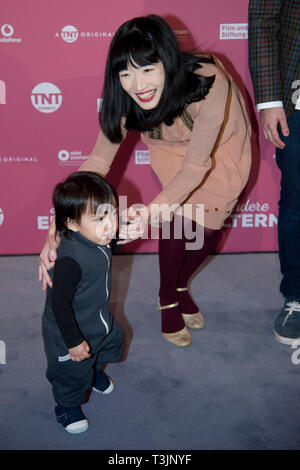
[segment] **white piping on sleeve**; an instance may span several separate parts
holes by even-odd
[[[104,319],[102,315],[101,309],[99,313],[99,314],[102,321],[106,329],[106,334],[110,333],[109,332],[109,328],[107,323]]]

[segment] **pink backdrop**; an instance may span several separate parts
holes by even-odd
[[[161,15],[169,22],[184,48],[208,50],[219,56],[242,89],[253,124],[253,166],[249,182],[234,213],[228,221],[219,252],[277,251],[277,202],[279,195],[279,173],[274,158],[274,148],[263,140],[257,121],[257,115],[252,101],[253,93],[247,62],[247,0],[148,0],[84,0],[10,0],[1,3],[0,30],[0,113],[1,125],[0,160],[0,254],[16,254],[39,253],[53,212],[51,195],[54,185],[76,169],[92,150],[99,128],[97,112],[103,81],[106,54],[113,34],[121,23],[133,17],[153,13]],[[127,195],[129,203],[139,202],[148,203],[159,191],[159,183],[149,167],[146,148],[134,133],[121,150],[114,163],[108,178],[117,188],[120,195]],[[128,252],[156,252],[157,240],[134,241],[122,249]]]

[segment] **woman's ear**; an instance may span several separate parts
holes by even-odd
[[[66,221],[66,225],[68,229],[74,231],[74,232],[78,232],[79,231],[78,224],[73,220],[68,218]]]

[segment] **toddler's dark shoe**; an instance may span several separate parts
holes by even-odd
[[[85,416],[82,412],[80,406],[72,407],[63,407],[59,405],[55,405],[55,412],[58,422],[65,428],[68,433],[74,434],[81,433],[87,430],[89,426],[88,421]]]
[[[286,299],[284,306],[275,320],[274,329],[275,338],[282,344],[291,345],[296,344],[298,341],[300,344],[300,302],[297,300],[292,300]]]
[[[114,384],[111,378],[109,377],[101,371],[96,372],[96,380],[93,389],[95,391],[102,394],[107,394],[111,393],[114,389]]]

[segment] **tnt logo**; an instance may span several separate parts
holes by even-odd
[[[0,80],[0,104],[6,104],[6,85],[4,81]]]
[[[0,340],[0,364],[6,364],[6,345],[4,341],[2,340]]]
[[[57,111],[60,107],[62,103],[62,94],[59,88],[55,85],[51,83],[45,82],[46,83],[41,83],[34,87],[32,91],[31,97],[31,101],[34,107],[39,111],[45,113],[51,113]]]
[[[68,25],[63,28],[61,32],[61,36],[64,41],[68,43],[72,43],[76,41],[78,38],[78,31],[74,26],[70,25]]]

